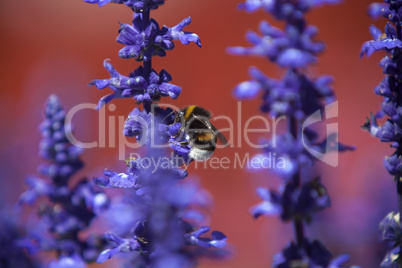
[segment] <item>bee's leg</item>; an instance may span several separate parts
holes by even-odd
[[[182,141],[180,142],[172,142],[172,144],[183,146],[184,145],[185,146],[189,145],[189,142],[187,141]]]
[[[185,161],[183,165],[185,170],[187,170],[187,169],[189,165],[194,159],[190,157],[189,157],[187,161],[186,162]]]
[[[189,164],[185,163],[181,165],[185,168],[183,169],[187,171],[188,165]]]
[[[188,167],[190,162],[192,161],[187,161],[189,162],[184,162],[182,166],[184,166],[184,170],[187,170]]]
[[[182,137],[183,137],[187,134],[181,129],[176,133],[177,134],[172,137],[176,138],[181,136]]]

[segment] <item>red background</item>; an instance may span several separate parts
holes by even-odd
[[[116,52],[123,46],[115,42],[119,22],[130,23],[132,12],[124,6],[110,4],[102,8],[76,0],[20,0],[16,1],[0,1],[0,31],[2,38],[0,45],[2,69],[0,73],[1,89],[1,107],[0,173],[3,182],[0,191],[3,202],[14,203],[24,188],[23,181],[25,174],[36,174],[36,167],[41,161],[37,156],[37,147],[40,137],[37,126],[41,120],[43,104],[49,94],[56,93],[67,108],[83,103],[94,103],[109,90],[99,91],[94,87],[87,87],[87,83],[94,78],[109,78],[101,63],[107,57],[120,73],[127,74],[139,65],[136,61],[119,59]],[[360,45],[371,37],[367,28],[374,22],[365,13],[370,0],[350,0],[339,5],[320,8],[309,13],[308,21],[321,29],[317,39],[327,42],[327,50],[320,58],[320,63],[312,68],[312,75],[331,74],[337,79],[334,85],[339,101],[339,137],[342,142],[357,145],[358,151],[341,155],[338,167],[334,168],[321,164],[317,166],[332,198],[332,208],[318,214],[316,219],[307,228],[307,237],[320,239],[336,255],[347,252],[352,255],[352,263],[367,267],[377,267],[386,247],[379,241],[378,222],[391,210],[396,208],[394,184],[382,166],[383,157],[391,152],[387,144],[382,144],[359,128],[368,114],[378,109],[381,99],[374,94],[373,88],[383,78],[378,62],[382,55],[375,55],[369,59],[359,59]],[[173,77],[173,83],[180,85],[184,90],[177,101],[163,100],[180,107],[195,103],[210,110],[216,115],[227,115],[236,120],[237,102],[232,96],[232,89],[238,83],[248,79],[247,68],[251,65],[257,65],[270,76],[279,78],[282,71],[262,58],[229,56],[224,50],[229,46],[248,45],[244,38],[246,30],[258,30],[259,21],[264,18],[275,24],[274,19],[262,12],[248,14],[235,8],[239,0],[214,0],[188,1],[170,0],[151,15],[162,25],[173,26],[189,15],[193,23],[185,29],[199,34],[203,45],[201,49],[193,44],[186,46],[176,43],[176,48],[164,58],[156,58],[153,63],[155,70],[165,68]],[[254,191],[257,185],[278,186],[279,180],[268,173],[257,174],[238,169],[206,169],[190,167],[190,174],[197,176],[214,197],[215,205],[211,217],[211,227],[227,234],[234,253],[233,259],[222,262],[203,261],[201,267],[269,267],[273,255],[286,245],[293,235],[292,225],[282,223],[276,218],[261,218],[254,222],[247,210],[259,201]],[[117,149],[87,149],[83,157],[86,167],[76,176],[99,177],[104,167],[124,171],[124,163],[117,161]],[[73,119],[76,136],[83,141],[94,141],[98,134],[97,111],[85,110]],[[215,156],[233,158],[236,153],[258,152],[245,144],[243,139],[243,146],[217,150]],[[261,114],[258,110],[260,100],[241,103],[243,123],[252,115]],[[135,105],[127,99],[114,101],[118,108],[107,116],[126,116]],[[222,121],[216,124],[218,128],[227,126]],[[384,19],[376,24],[384,25]],[[253,136],[254,142],[260,134]],[[102,267],[109,267],[107,262]]]

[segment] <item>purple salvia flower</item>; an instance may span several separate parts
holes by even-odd
[[[84,165],[79,157],[83,150],[70,142],[67,136],[72,127],[65,124],[65,112],[56,96],[52,95],[48,100],[45,107],[45,119],[40,126],[43,138],[40,144],[40,155],[48,162],[39,167],[39,171],[50,179],[47,180],[31,176],[26,179],[29,189],[21,195],[17,205],[20,206],[25,203],[32,204],[41,196],[46,196],[50,202],[41,204],[39,211],[40,218],[39,222],[31,222],[37,232],[32,232],[25,238],[19,240],[18,244],[30,252],[36,252],[42,250],[56,250],[58,259],[49,262],[49,267],[59,268],[66,267],[86,267],[86,263],[94,261],[97,255],[106,243],[101,237],[91,236],[85,240],[79,238],[79,234],[82,230],[86,230],[93,219],[108,208],[110,200],[92,181],[81,179],[73,188],[69,186],[69,179]]]
[[[107,249],[105,250],[98,256],[97,261],[98,263],[102,263],[111,258],[118,253],[121,252],[139,251],[140,247],[140,246],[139,242],[135,239],[134,238],[128,239],[124,239],[110,233],[106,233],[105,238],[110,242],[114,243],[115,247],[111,249]]]
[[[376,115],[372,115],[366,121],[362,128],[368,130],[370,134],[378,138],[383,142],[388,142],[395,150],[392,155],[384,159],[384,165],[388,172],[393,176],[396,183],[399,213],[392,212],[388,214],[380,224],[380,228],[383,233],[383,240],[389,242],[391,249],[384,258],[381,267],[400,267],[402,263],[400,252],[402,244],[401,237],[402,230],[400,224],[400,214],[402,211],[402,184],[401,180],[402,174],[402,149],[401,145],[402,133],[402,110],[400,92],[402,73],[401,69],[402,63],[402,29],[401,25],[402,21],[402,2],[398,0],[385,0],[384,3],[372,3],[369,7],[369,15],[375,19],[381,16],[385,17],[388,21],[384,28],[384,34],[375,26],[370,26],[370,32],[374,40],[368,41],[364,43],[361,49],[361,57],[365,55],[369,56],[376,51],[382,50],[388,53],[380,62],[385,77],[373,91],[378,95],[384,97],[381,109]],[[386,117],[385,121],[381,126],[377,122],[377,118]]]
[[[139,12],[140,13],[144,11],[145,10],[153,9],[157,9],[159,6],[164,4],[166,0],[84,0],[85,2],[93,4],[98,4],[99,6],[103,6],[109,3],[125,4],[127,6],[132,8],[135,12]]]
[[[345,264],[349,259],[349,256],[343,255],[333,259],[331,253],[317,240],[310,242],[307,240],[303,240],[303,247],[300,247],[293,243],[291,243],[281,252],[274,256],[274,261],[273,263],[274,267],[278,267],[282,268],[289,267],[296,267],[331,268],[337,268],[346,267]],[[351,266],[354,267],[358,266]]]
[[[37,268],[42,267],[43,264],[40,264],[37,258],[27,255],[27,252],[20,246],[20,242],[26,234],[24,233],[28,230],[28,226],[22,224],[22,219],[13,211],[6,209],[2,208],[0,211],[0,261],[1,267],[8,268],[20,267],[23,268]]]
[[[125,136],[130,137],[136,137],[137,141],[141,144],[145,144],[149,143],[149,141],[153,118],[153,114],[145,111],[141,111],[140,109],[136,107],[130,112],[126,121],[125,120],[124,128],[123,132]]]
[[[380,228],[382,232],[382,239],[392,245],[393,249],[387,253],[382,262],[381,267],[399,267],[400,246],[402,235],[402,229],[400,223],[400,214],[395,214],[394,212],[390,212],[380,223]]]
[[[68,256],[63,256],[56,260],[51,261],[48,266],[50,268],[85,268],[87,267],[85,262],[81,259],[81,257],[75,254],[74,255]]]
[[[21,204],[26,203],[31,205],[34,204],[38,197],[51,194],[54,190],[54,186],[50,184],[48,184],[45,180],[35,177],[31,176],[29,176],[24,180],[28,187],[28,190],[23,193],[20,197],[19,200],[19,204]]]
[[[144,61],[144,66],[151,66],[150,63],[153,56],[166,56],[166,50],[172,50],[175,44],[171,41],[177,40],[186,45],[193,41],[201,48],[200,38],[194,33],[183,31],[183,28],[191,23],[190,17],[184,19],[177,25],[171,28],[164,26],[160,28],[158,23],[153,19],[145,18],[143,13],[139,14],[135,13],[132,25],[122,24],[116,41],[126,46],[119,51],[119,56],[125,59],[134,58],[138,61]],[[116,98],[134,98],[139,103],[150,103],[159,101],[163,97],[168,96],[175,100],[181,92],[181,87],[168,83],[172,80],[171,76],[166,70],[162,70],[159,74],[154,70],[147,67],[145,69],[141,66],[128,76],[120,75],[106,59],[103,64],[112,77],[109,79],[97,79],[90,82],[90,85],[94,85],[99,89],[110,88],[115,92],[101,98],[96,109],[100,109],[105,104]]]
[[[304,17],[307,11],[325,4],[336,4],[339,0],[306,0],[295,1],[277,0],[247,0],[238,7],[252,13],[261,8],[276,18],[285,22],[284,31],[264,21],[260,23],[259,29],[261,36],[253,32],[247,33],[246,37],[252,47],[230,47],[227,52],[236,55],[251,55],[264,57],[286,70],[281,80],[269,77],[255,67],[250,67],[249,72],[252,79],[241,83],[234,88],[234,96],[241,100],[253,99],[259,96],[262,100],[261,111],[277,118],[282,117],[287,120],[289,130],[281,135],[277,135],[270,140],[261,139],[259,146],[264,150],[252,158],[251,171],[266,169],[270,163],[264,163],[273,156],[279,160],[272,170],[284,180],[280,190],[269,190],[261,187],[256,191],[263,201],[250,209],[254,219],[263,216],[278,216],[284,221],[292,221],[295,228],[295,241],[274,257],[273,267],[343,267],[348,259],[346,254],[334,259],[319,241],[310,242],[304,235],[304,224],[312,221],[314,214],[330,206],[330,199],[326,189],[318,177],[312,179],[301,175],[317,161],[331,151],[348,151],[356,148],[338,142],[336,133],[329,133],[326,139],[319,140],[319,134],[304,124],[314,117],[336,100],[332,87],[333,78],[329,74],[310,79],[304,69],[317,62],[317,55],[324,50],[324,43],[313,40],[318,32],[317,27],[308,25]],[[383,136],[389,138],[390,128],[384,128]],[[366,44],[366,53],[372,53],[372,44]],[[374,27],[371,32],[376,36],[381,35]],[[393,36],[392,28],[388,28],[388,35]],[[393,46],[377,43],[377,47]],[[377,129],[376,135],[380,135],[381,130]],[[399,46],[394,42],[394,46]]]
[[[169,108],[164,109],[154,104],[164,97],[178,98],[182,88],[170,83],[172,77],[164,68],[159,73],[152,68],[152,57],[157,56],[166,56],[166,51],[174,49],[173,41],[177,40],[186,45],[193,42],[201,46],[199,36],[183,29],[191,23],[191,17],[186,18],[174,27],[160,26],[154,19],[150,18],[150,10],[156,8],[165,2],[152,0],[134,1],[103,1],[85,0],[88,2],[103,5],[110,2],[124,4],[132,8],[134,15],[132,25],[121,24],[117,41],[125,46],[119,52],[120,57],[126,59],[132,58],[143,63],[127,77],[118,73],[108,61],[103,62],[105,67],[112,77],[108,79],[97,79],[89,83],[100,89],[111,88],[114,92],[99,100],[98,109],[115,98],[133,98],[137,104],[143,104],[143,110],[136,106],[129,114],[124,125],[123,134],[128,138],[135,139],[144,149],[135,157],[131,156],[125,160],[128,170],[121,172],[105,169],[104,176],[92,179],[97,185],[106,188],[125,188],[127,193],[116,203],[112,205],[106,217],[113,231],[106,233],[105,238],[114,245],[101,252],[97,258],[97,262],[104,262],[116,255],[125,256],[125,267],[150,267],[154,268],[177,267],[193,267],[198,257],[214,255],[208,248],[222,249],[227,243],[227,237],[219,231],[213,231],[209,236],[210,227],[204,226],[205,218],[204,212],[211,202],[209,194],[187,178],[188,172],[181,167],[191,161],[189,155],[191,148],[188,135],[184,131],[181,123],[177,122],[177,112]],[[91,203],[91,191],[80,192],[77,198]],[[122,214],[132,215],[122,217]]]
[[[191,19],[192,18],[188,17],[184,19],[181,22],[175,26],[171,28],[167,28],[166,26],[163,27],[167,29],[167,33],[163,35],[161,40],[180,40],[181,43],[186,45],[192,42],[196,43],[200,48],[201,46],[200,38],[196,34],[189,32],[183,31],[183,28],[187,26],[191,23]],[[159,43],[161,43],[160,40]]]
[[[146,168],[140,171],[138,177],[143,183],[139,184],[132,188],[136,196],[133,206],[138,215],[142,215],[143,219],[138,221],[134,230],[134,236],[129,238],[122,238],[112,234],[107,235],[106,239],[113,242],[116,246],[110,249],[104,250],[99,256],[97,262],[103,262],[120,252],[142,252],[142,254],[133,254],[130,262],[146,263],[152,267],[156,267],[161,260],[173,255],[185,261],[186,265],[193,263],[192,256],[194,250],[190,247],[200,246],[206,248],[213,247],[220,248],[226,245],[226,237],[220,232],[215,231],[211,233],[211,238],[201,236],[209,231],[210,227],[202,227],[196,232],[191,224],[185,220],[194,220],[195,211],[198,215],[198,218],[203,216],[194,208],[199,207],[205,207],[210,203],[209,196],[206,192],[200,191],[199,185],[188,182],[181,182],[182,176],[172,168],[166,169],[161,169],[156,166],[152,166],[152,168]],[[125,179],[120,178],[120,185],[113,185],[116,187],[127,188],[124,184]],[[163,159],[157,154],[151,153],[156,159]],[[188,252],[184,254],[180,253],[185,247]],[[115,176],[124,176],[123,173]]]
[[[322,44],[318,42],[313,42],[312,39],[317,33],[317,28],[312,26],[306,27],[301,34],[294,26],[289,26],[284,32],[264,21],[260,25],[260,32],[264,35],[260,37],[255,33],[251,32],[247,34],[247,40],[255,46],[249,48],[237,47],[229,48],[229,52],[235,55],[253,55],[266,57],[272,61],[276,62],[279,66],[284,67],[296,68],[303,67],[316,62],[316,58],[314,54],[321,52],[324,48]]]
[[[94,178],[94,182],[100,186],[107,188],[112,188],[116,187],[121,188],[138,188],[138,178],[139,177],[134,174],[128,173],[130,174],[124,173],[117,173],[113,171],[109,170],[105,170],[104,173],[105,177],[102,177]]]
[[[168,83],[172,79],[170,75],[167,71],[163,70],[158,74],[154,69],[149,75],[148,80],[144,78],[144,71],[142,65],[127,77],[119,74],[109,62],[105,59],[104,65],[111,75],[111,79],[97,79],[92,81],[89,85],[94,85],[99,89],[103,89],[107,87],[111,88],[115,92],[101,98],[96,108],[99,109],[104,105],[114,99],[121,98],[131,98],[136,99],[137,103],[159,101],[163,97],[169,96],[174,99],[178,97],[181,91],[181,87]]]
[[[219,248],[226,246],[226,242],[227,238],[223,233],[216,231],[212,232],[211,234],[212,238],[201,238],[200,236],[208,232],[209,232],[210,228],[206,226],[205,226],[187,235],[189,239],[188,243],[191,245],[199,245],[203,247],[208,248],[212,247]]]
[[[248,81],[241,83],[235,88],[234,93],[235,97],[242,99],[251,99],[257,97],[258,93],[262,91],[263,103],[260,108],[264,112],[269,113],[273,116],[278,117],[284,115],[293,115],[297,118],[302,118],[322,108],[323,104],[318,100],[323,99],[330,103],[335,99],[333,91],[330,85],[333,80],[331,76],[325,75],[314,79],[308,79],[305,75],[296,73],[293,71],[288,71],[281,81],[276,80],[268,77],[255,67],[250,67],[249,73],[253,80]],[[300,94],[301,90],[305,94]]]
[[[150,61],[153,56],[166,56],[165,50],[172,50],[175,44],[171,41],[180,40],[181,43],[186,45],[193,41],[196,44],[201,47],[200,39],[197,34],[183,31],[183,28],[191,23],[191,18],[189,17],[185,19],[177,25],[171,28],[164,26],[161,29],[155,20],[151,19],[147,25],[140,25],[143,23],[142,16],[136,14],[132,26],[127,24],[122,24],[119,33],[120,33],[117,39],[118,42],[127,46],[119,51],[119,56],[122,58],[136,58],[137,61]]]
[[[69,178],[83,166],[82,162],[79,158],[82,152],[81,148],[71,144],[65,133],[71,131],[71,126],[65,125],[65,112],[61,107],[58,98],[53,95],[49,97],[45,110],[45,119],[40,126],[40,130],[43,138],[40,143],[39,150],[40,156],[50,162],[39,167],[39,170],[42,175],[49,176],[55,184],[66,184]]]
[[[383,11],[384,11],[389,7],[388,4],[384,3],[372,3],[371,5],[370,3],[369,9],[368,11],[371,18],[376,19],[383,15]]]
[[[132,26],[127,24],[122,24],[119,31],[119,35],[116,41],[126,46],[119,51],[119,57],[127,59],[130,58],[136,58],[137,62],[142,60],[147,61],[151,60],[152,56],[158,55],[159,56],[165,56],[166,54],[164,50],[157,47],[153,45],[154,41],[156,37],[160,31],[160,28],[158,24],[155,20],[151,19],[147,25],[141,25],[144,21],[142,20],[142,16],[136,14],[132,24]],[[166,46],[165,49],[173,49],[172,43],[170,46]]]
[[[395,214],[394,212],[390,212],[380,223],[380,229],[382,230],[383,234],[383,240],[391,242],[393,244],[398,244],[400,240],[401,242],[402,236],[402,227],[401,229],[399,214]]]
[[[257,218],[263,215],[281,215],[282,220],[286,221],[298,219],[302,219],[310,223],[313,214],[330,206],[330,200],[326,190],[318,178],[317,178],[312,181],[303,185],[304,186],[300,189],[291,184],[287,184],[281,193],[271,190],[260,188],[257,191],[263,202],[253,208],[251,212],[254,218]]]
[[[247,0],[243,3],[239,4],[239,9],[243,9],[249,12],[253,12],[261,8],[262,8],[267,12],[273,15],[278,19],[287,19],[289,20],[294,18],[299,19],[303,17],[303,14],[312,8],[315,8],[325,4],[336,4],[341,2],[341,0],[300,0],[293,3],[289,3],[285,0]]]

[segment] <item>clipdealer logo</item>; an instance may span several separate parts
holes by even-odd
[[[67,137],[72,144],[85,149],[92,148],[118,148],[119,159],[124,160],[133,154],[127,154],[127,149],[135,149],[141,147],[145,142],[145,135],[138,141],[134,138],[128,139],[123,133],[124,124],[126,119],[124,116],[108,115],[107,117],[107,112],[113,112],[117,107],[112,103],[98,111],[98,135],[97,140],[86,142],[79,142],[72,133],[70,126],[73,119],[80,112],[84,110],[95,110],[97,104],[89,103],[82,103],[72,108],[66,115],[65,128]],[[250,133],[259,133],[272,136],[270,147],[275,148],[277,145],[277,130],[279,122],[286,119],[286,116],[274,117],[269,118],[259,115],[255,115],[245,120],[242,117],[242,104],[238,101],[237,108],[237,114],[236,118],[223,115],[216,116],[211,119],[214,123],[218,121],[225,121],[219,125],[227,125],[228,127],[219,129],[228,139],[229,147],[236,148],[240,148],[245,144],[251,148],[257,149],[266,148],[267,144],[254,143],[250,138]],[[326,146],[324,152],[309,144],[308,140],[304,133],[306,128],[317,123],[322,123],[329,119],[338,117],[338,102],[336,101],[326,106],[322,110],[318,110],[306,118],[302,125],[301,140],[306,151],[319,160],[333,167],[338,166],[337,136],[333,134],[338,132],[338,123],[326,123]],[[197,166],[228,169],[229,168],[253,168],[257,166],[261,168],[276,169],[274,168],[286,169],[290,161],[288,155],[281,155],[274,153],[260,154],[254,157],[250,157],[249,153],[241,155],[236,152],[233,158],[223,157],[219,158],[212,156],[209,160],[199,162],[194,161]],[[142,127],[144,132],[150,131],[152,134],[152,127],[157,127],[153,123],[149,125],[143,118],[138,117],[138,122]],[[151,146],[156,146],[160,148],[169,147],[169,144],[159,145],[155,144],[153,135],[151,135]],[[263,128],[250,128],[251,123],[258,122],[263,123]],[[181,109],[172,105],[168,105],[158,104],[162,108],[170,108],[177,111]],[[217,149],[224,146],[217,144]],[[236,119],[237,129],[234,128]],[[325,116],[321,116],[322,112]]]
[[[204,169],[247,169],[251,170],[264,169],[286,169],[289,161],[284,157],[278,156],[274,153],[270,153],[262,155],[252,156],[248,153],[243,154],[235,153],[234,158],[232,159],[228,157],[217,157],[213,156],[205,161],[194,161],[192,166],[196,170],[200,168]],[[161,157],[143,157],[136,153],[130,153],[130,158],[136,159],[136,166],[141,169],[151,169],[153,174],[158,168],[167,169],[174,169],[182,163],[182,159],[178,155],[170,154],[170,157],[165,156]]]

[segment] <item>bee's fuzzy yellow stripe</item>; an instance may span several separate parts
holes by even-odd
[[[188,119],[191,114],[195,108],[196,106],[197,105],[193,105],[189,106],[186,110],[185,115],[185,119]]]
[[[210,132],[206,132],[208,133],[199,134],[197,137],[198,140],[202,140],[203,141],[208,140],[212,140],[214,138],[214,134]]]

